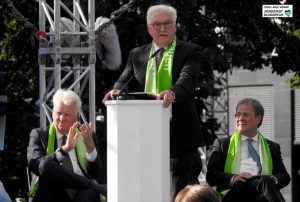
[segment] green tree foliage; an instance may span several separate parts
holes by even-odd
[[[36,110],[35,104],[38,94],[38,85],[37,46],[32,46],[32,31],[25,28],[23,24],[18,22],[7,5],[5,1],[1,0],[0,3],[1,22],[0,20],[0,71],[7,71],[7,85],[0,88],[5,88],[8,98],[8,102],[6,116],[6,125],[5,150],[1,152],[0,159],[1,163],[0,172],[0,178],[4,183],[9,193],[12,197],[17,196],[23,196],[27,186],[26,171],[26,149],[28,142],[29,133],[32,128],[37,125],[38,118],[35,114]],[[28,16],[37,17],[37,4],[25,4],[20,2],[20,4],[16,3],[16,7],[21,6],[23,15]]]
[[[159,2],[172,4],[178,10],[178,27],[177,34],[178,38],[199,44],[203,51],[201,69],[196,98],[199,112],[206,108],[205,99],[209,96],[218,96],[221,91],[212,87],[216,84],[224,82],[214,76],[213,71],[225,73],[236,68],[242,68],[254,71],[269,65],[275,74],[282,75],[288,72],[294,72],[299,79],[300,71],[300,39],[293,33],[300,29],[300,0],[287,0],[286,4],[293,4],[293,18],[281,18],[280,22],[273,19],[262,17],[262,4],[279,4],[278,0],[237,1],[233,0],[196,0],[182,1],[171,0]],[[5,150],[0,152],[0,178],[5,184],[12,198],[19,196],[24,197],[27,190],[25,169],[26,165],[26,148],[31,129],[38,126],[38,109],[37,105],[39,88],[38,74],[39,70],[38,61],[38,42],[31,27],[26,26],[24,22],[14,16],[7,0],[0,0],[0,71],[6,71],[8,84],[5,88],[8,96],[6,137]],[[159,1],[145,0],[136,2],[131,9],[114,22],[118,30],[122,54],[123,68],[130,50],[134,47],[150,42],[146,29],[145,15],[148,7]],[[113,82],[119,75],[120,71],[113,72],[109,70],[98,68],[96,73],[97,89],[97,104],[99,108],[104,108],[100,101],[107,90],[112,87]],[[38,27],[38,1],[29,1],[15,0],[14,5],[30,23]],[[102,16],[109,17],[111,13],[129,1],[127,0],[100,0],[95,2],[95,13],[96,17]],[[211,118],[202,123],[203,133],[212,135],[218,127],[215,120]],[[72,0],[64,0],[65,4],[72,6]],[[87,0],[82,0],[80,5],[87,6]],[[277,56],[271,57],[270,53],[275,52]],[[47,1],[50,5],[52,0]]]

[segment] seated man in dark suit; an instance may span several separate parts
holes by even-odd
[[[78,95],[74,92],[70,90],[64,90],[60,89],[53,95],[53,113],[52,111],[53,122],[49,127],[33,129],[30,135],[30,141],[27,150],[27,155],[29,168],[38,178],[30,189],[29,196],[33,197],[33,201],[50,202],[55,202],[62,201],[66,202],[70,201],[99,202],[100,194],[106,195],[106,186],[98,184],[101,173],[101,163],[96,142],[93,137],[93,133],[91,123],[85,123],[81,125],[77,121],[79,118],[79,113],[81,106],[81,101]]]
[[[283,163],[280,149],[280,145],[265,138],[258,130],[262,122],[264,114],[264,109],[260,102],[254,99],[247,98],[238,102],[235,115],[236,125],[236,132],[229,137],[215,140],[212,150],[207,169],[207,180],[210,185],[217,187],[223,197],[222,201],[229,202],[244,202],[248,201],[275,202],[280,202],[285,201],[279,190],[288,185],[290,181],[290,177]]]

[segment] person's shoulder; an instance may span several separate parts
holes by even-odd
[[[217,137],[214,142],[215,145],[218,145],[229,144],[230,140],[230,137],[232,136],[225,136],[223,137]]]
[[[39,128],[33,128],[31,132],[32,133],[43,134],[48,133],[49,127],[41,127]]]
[[[184,41],[177,39],[176,44],[177,42],[177,46],[180,46],[194,48],[199,48],[199,45],[188,41]]]
[[[229,142],[231,137],[232,136],[224,136],[217,138],[221,141],[219,142]]]
[[[147,49],[151,47],[151,43],[147,43],[149,44],[146,44],[136,47],[132,49],[133,52],[137,52]]]
[[[269,146],[273,147],[277,147],[280,148],[280,144],[277,143],[269,139],[265,138]]]

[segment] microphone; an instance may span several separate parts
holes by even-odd
[[[126,100],[126,97],[128,93],[125,89],[129,84],[134,77],[136,76],[137,72],[133,74],[127,81],[127,82],[124,83],[117,94],[116,95],[116,99],[119,100]]]
[[[127,95],[128,93],[125,89],[129,84],[133,78],[137,75],[137,72],[135,72],[122,86],[119,91],[116,95],[116,99],[119,100],[125,100],[127,99]],[[160,48],[154,52],[146,62],[147,64],[152,58],[156,57],[156,55],[164,48]]]

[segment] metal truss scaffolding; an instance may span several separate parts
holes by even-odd
[[[88,0],[87,10],[88,18],[84,17],[84,12],[80,5],[80,0],[73,0],[73,7],[71,11],[61,0],[53,0],[51,3],[52,7],[48,4],[46,0],[39,0],[39,30],[45,33],[46,37],[40,36],[39,59],[39,81],[40,91],[39,89],[40,123],[41,127],[46,126],[47,122],[52,123],[51,113],[50,100],[57,89],[64,88],[75,90],[82,99],[83,94],[87,94],[88,114],[88,119],[92,124],[95,132],[95,65],[96,61],[95,42],[95,4],[94,0]],[[85,112],[81,110],[80,115],[81,121],[87,121]],[[60,13],[63,13],[66,17],[62,17]]]
[[[220,91],[220,96],[211,98],[211,106],[210,104],[211,109],[210,113],[212,117],[217,119],[217,123],[221,125],[218,131],[215,132],[218,137],[227,136],[229,135],[228,111],[228,77],[227,73],[222,73],[214,72],[215,77],[219,82],[217,83],[219,84],[214,86],[214,89]]]
[[[220,91],[220,96],[216,97],[211,97],[207,100],[210,104],[210,109],[208,113],[213,118],[217,119],[217,122],[220,126],[219,130],[215,132],[217,136],[218,137],[229,136],[228,111],[228,77],[227,73],[218,73],[216,70],[214,73],[215,80],[219,81],[214,83],[219,83],[214,85],[214,89]],[[210,151],[205,148],[207,147],[199,147],[198,150],[200,156],[202,161],[202,165],[203,165],[202,171],[198,177],[198,179],[201,184],[205,184],[207,183],[206,178],[207,166],[207,162],[210,156]],[[203,115],[205,118],[205,111]]]

